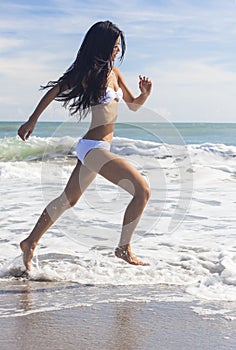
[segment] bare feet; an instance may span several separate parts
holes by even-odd
[[[129,244],[127,245],[123,245],[125,246],[118,247],[115,249],[115,253],[116,257],[120,258],[129,263],[129,264],[138,265],[146,266],[149,264],[144,262],[143,262],[137,259],[137,257],[132,253],[130,245]]]
[[[28,272],[29,270],[30,272],[31,265],[31,261],[33,257],[34,249],[35,249],[34,247],[32,248],[27,242],[27,240],[23,240],[20,244],[20,247],[23,253],[23,262]]]

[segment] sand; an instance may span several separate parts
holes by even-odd
[[[115,349],[120,350],[173,350],[182,350],[235,349],[236,339],[236,320],[228,321],[221,316],[205,317],[197,315],[193,310],[194,302],[170,301],[162,301],[138,302],[126,300],[122,302],[115,301],[116,288],[107,286],[101,287],[110,297],[114,296],[114,301],[107,302],[103,301],[91,304],[74,307],[66,306],[62,309],[59,304],[57,311],[54,303],[54,310],[49,310],[50,299],[55,299],[58,292],[59,284],[47,283],[28,281],[27,289],[22,288],[22,281],[16,289],[17,283],[18,282],[2,282],[0,288],[2,317],[0,319],[0,350],[45,350],[49,349],[62,350],[101,350]],[[81,287],[71,285],[63,285],[63,293],[68,293],[69,290],[73,290],[73,297],[80,301],[80,294],[84,292],[85,286]],[[35,305],[35,295],[41,302],[41,308],[37,309]],[[8,311],[4,317],[4,306]],[[99,293],[99,289],[95,289],[93,293]],[[20,308],[22,312],[13,312]],[[91,286],[87,286],[88,290],[92,290]]]

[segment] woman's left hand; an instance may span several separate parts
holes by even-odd
[[[150,95],[152,87],[152,83],[150,79],[147,77],[139,75],[139,86],[141,93],[146,95]]]

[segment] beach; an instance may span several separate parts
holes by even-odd
[[[61,193],[76,163],[75,144],[84,131],[85,125],[70,123],[39,123],[34,135],[25,143],[15,135],[20,123],[4,123],[0,125],[1,232],[0,243],[0,320],[1,328],[0,349],[151,349],[234,349],[236,318],[236,248],[235,243],[236,221],[234,213],[236,208],[236,124],[183,124],[179,125],[152,123],[118,124],[111,151],[124,157],[139,170],[151,187],[151,196],[142,218],[132,239],[132,249],[139,258],[149,263],[148,267],[131,266],[114,256],[114,250],[118,243],[124,210],[130,200],[130,195],[98,176],[76,205],[65,213],[42,238],[36,250],[29,276],[22,276],[24,269],[19,243],[27,236],[47,203]]]
[[[16,350],[27,349],[31,350],[52,349],[62,350],[93,349],[97,350],[104,349],[130,350],[137,349],[143,350],[150,349],[171,350],[204,349],[231,350],[235,349],[236,336],[235,332],[236,320],[229,321],[218,315],[198,316],[193,309],[198,306],[198,301],[182,301],[183,297],[181,290],[176,294],[176,288],[159,287],[160,301],[143,301],[124,299],[128,288],[120,287],[109,287],[81,286],[74,284],[22,281],[11,281],[7,286],[1,283],[1,299],[5,305],[18,305],[22,312],[11,316],[0,319],[1,328],[0,345],[1,350]],[[151,287],[129,287],[129,291],[138,299],[138,293],[145,294],[145,289],[150,298]],[[53,294],[57,300],[67,298],[69,303],[67,307],[60,309],[60,303],[53,306]],[[107,297],[107,301],[92,303],[96,295],[98,300],[101,294]],[[70,306],[70,299],[75,299],[80,306]],[[119,301],[111,300],[117,293],[120,297]],[[39,304],[44,304],[44,310],[38,310]],[[85,303],[85,292],[88,297]],[[161,301],[165,295],[166,301]],[[1,301],[1,310],[4,308]],[[88,298],[92,299],[90,304]]]

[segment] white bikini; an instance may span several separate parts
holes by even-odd
[[[120,88],[116,91],[110,87],[108,86],[106,89],[106,93],[104,97],[100,99],[100,104],[107,104],[116,99],[118,103],[119,102],[121,101],[123,97],[123,93],[121,88]]]
[[[76,153],[78,158],[84,166],[84,159],[88,152],[93,149],[98,148],[100,148],[105,149],[110,151],[111,145],[108,141],[105,141],[93,140],[81,138],[78,142],[76,146]],[[116,91],[110,87],[107,87],[105,96],[100,99],[100,104],[107,104],[114,100],[117,100],[117,103],[121,101],[123,97],[123,93],[121,88],[120,88]]]

